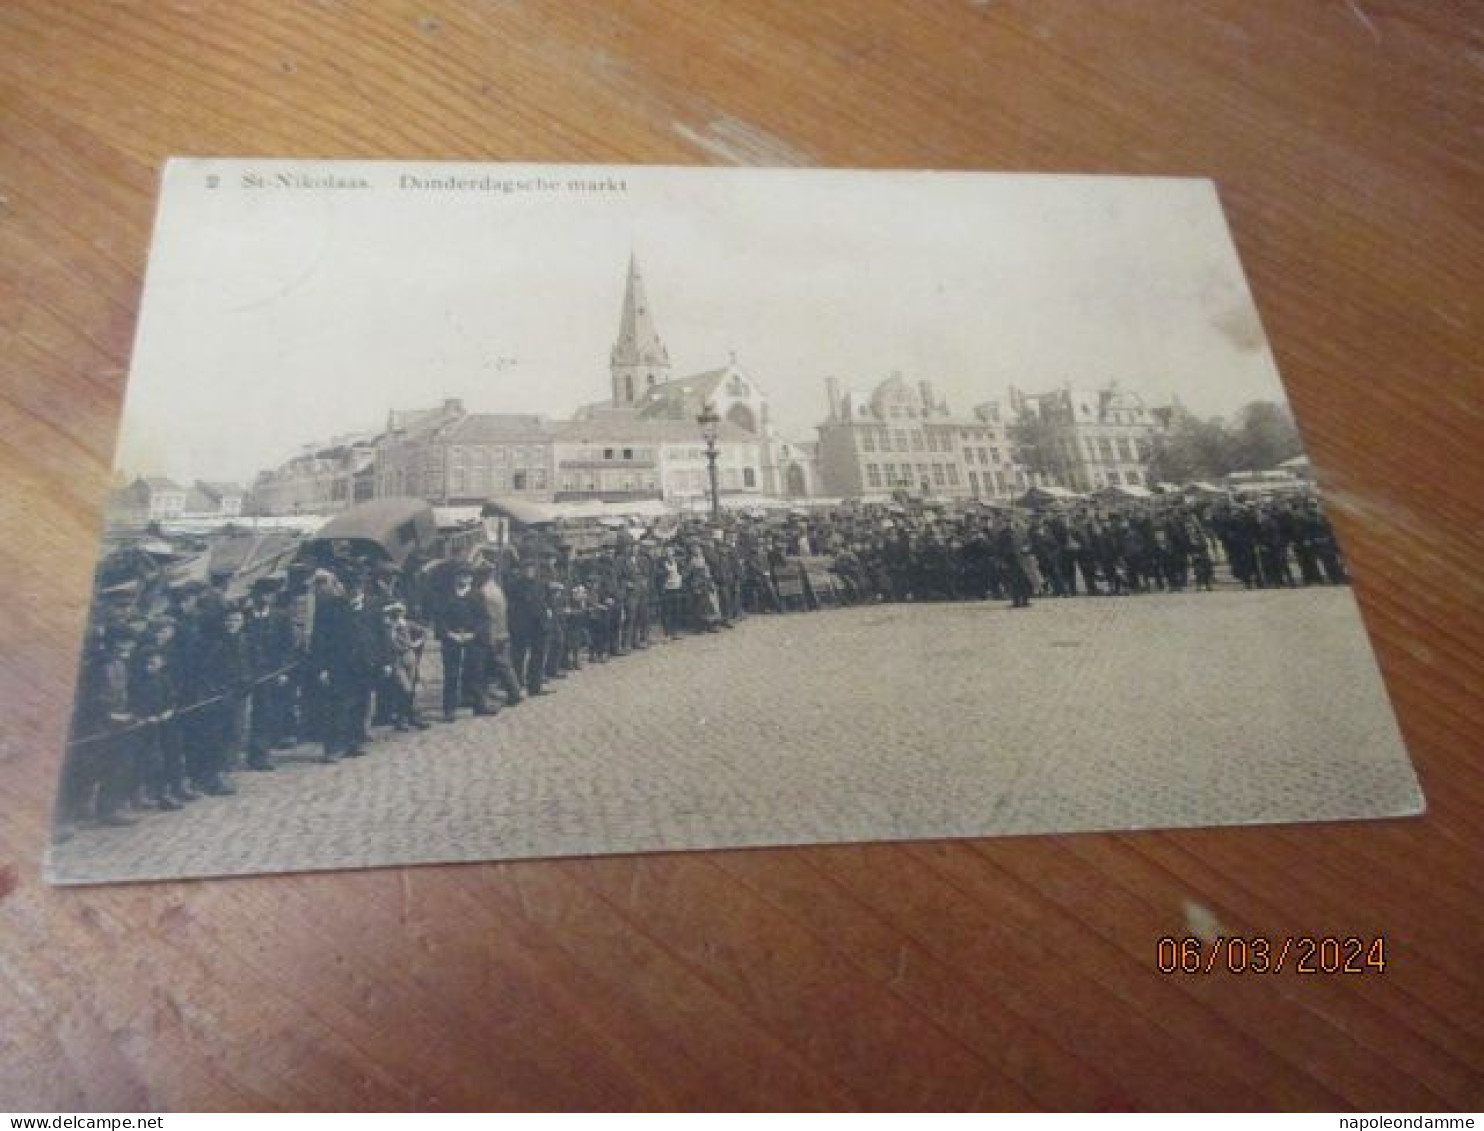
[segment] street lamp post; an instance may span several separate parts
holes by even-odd
[[[720,501],[717,463],[719,455],[717,445],[720,421],[713,404],[708,401],[703,406],[702,411],[696,419],[706,443],[712,517],[715,519],[720,517]]]

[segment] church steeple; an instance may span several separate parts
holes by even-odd
[[[634,404],[641,400],[648,389],[668,381],[670,364],[667,352],[655,329],[636,257],[631,253],[618,337],[611,352],[613,404],[619,407]]]

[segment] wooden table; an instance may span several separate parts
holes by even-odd
[[[1484,18],[1476,5],[1398,0],[886,3],[156,2],[13,0],[0,11],[0,292],[4,575],[0,763],[0,1108],[71,1109],[598,1107],[1226,1107],[1443,1109],[1484,1105],[1484,996],[1481,985],[1484,752],[1484,356],[1481,313]],[[1380,660],[1431,804],[1425,819],[1365,824],[741,852],[422,869],[54,891],[38,878],[149,234],[156,168],[171,153],[1193,173],[1217,178],[1275,351],[1335,510]],[[1155,971],[1155,939],[1212,918],[1230,933],[1387,935],[1390,964],[1379,976],[1166,976]]]

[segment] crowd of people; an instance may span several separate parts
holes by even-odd
[[[514,545],[482,546],[467,560],[298,561],[281,577],[259,578],[245,601],[229,602],[221,588],[198,581],[101,591],[93,603],[59,805],[59,836],[81,824],[130,825],[141,810],[175,810],[204,795],[231,795],[233,772],[272,772],[282,751],[312,743],[324,763],[366,755],[374,726],[396,731],[428,728],[420,687],[439,683],[436,718],[452,723],[464,712],[488,716],[551,691],[554,683],[582,669],[691,634],[724,632],[746,616],[875,602],[1003,600],[1023,609],[1038,597],[1115,596],[1212,589],[1222,564],[1232,583],[1249,589],[1344,583],[1347,576],[1332,529],[1316,498],[1246,502],[1088,505],[1042,513],[918,504],[856,505],[775,519],[764,516],[686,519],[672,529],[620,530],[602,544],[579,549],[556,532],[537,533]]]

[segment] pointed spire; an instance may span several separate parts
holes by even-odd
[[[639,365],[656,361],[668,363],[666,351],[657,333],[649,307],[642,276],[635,256],[631,253],[619,333],[611,358],[615,364]]]
[[[631,251],[618,337],[610,354],[614,405],[632,404],[643,397],[644,391],[668,380],[669,361],[667,352],[655,329],[636,255]]]

